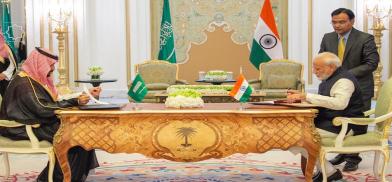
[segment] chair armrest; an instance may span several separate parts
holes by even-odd
[[[342,147],[343,145],[343,141],[346,135],[348,128],[348,124],[365,125],[367,125],[374,122],[375,119],[373,118],[353,118],[341,117],[337,117],[333,119],[333,125],[338,126],[342,125],[341,129],[338,135],[335,140],[335,147]]]
[[[305,87],[304,89],[305,85],[305,81],[301,79],[302,80],[298,80],[298,83],[297,90],[301,91],[303,94],[305,91]]]
[[[364,112],[364,116],[369,116],[375,113],[375,109],[372,109]]]
[[[392,112],[390,112],[386,114],[378,117],[376,118],[354,118],[338,117],[334,118],[333,123],[336,127],[337,126],[341,125],[345,123],[349,124],[362,125],[376,124],[380,122],[382,122],[388,119],[392,118]]]
[[[256,91],[257,90],[261,89],[261,80],[256,79],[252,79],[247,82],[252,86],[252,89],[253,87]]]
[[[348,127],[348,124],[362,125],[377,124],[377,123],[382,122],[388,119],[392,118],[392,112],[389,113],[375,118],[353,118],[341,117],[337,117],[333,119],[333,123],[335,126],[339,126],[342,125],[341,131],[340,132],[336,138],[335,143],[335,147],[342,147],[343,143],[343,140],[346,135]]]
[[[25,125],[26,127],[26,131],[32,146],[32,148],[36,149],[39,148],[40,148],[39,143],[39,141],[32,130],[33,127],[38,127],[34,125]]]
[[[27,134],[31,143],[33,149],[34,148],[40,148],[39,145],[39,141],[35,135],[32,129],[33,128],[37,128],[41,125],[37,124],[31,125],[27,125],[10,120],[0,120],[0,126],[2,127],[6,127],[10,128],[17,127],[25,126]]]
[[[15,121],[9,120],[0,120],[0,126],[3,127],[9,127],[7,128],[17,127],[24,126],[24,124],[19,123]]]
[[[185,80],[176,80],[176,84],[185,85],[189,85],[189,83]]]
[[[333,123],[335,126],[339,126],[345,123],[349,124],[362,125],[367,125],[375,123],[375,118],[353,118],[341,117],[337,117],[333,119]]]

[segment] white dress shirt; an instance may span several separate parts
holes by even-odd
[[[9,53],[9,58],[8,58],[10,63],[6,70],[5,69],[2,73],[6,76],[5,80],[10,80],[12,78],[14,70],[15,70],[16,66],[16,60],[15,60],[11,51],[9,47],[7,45],[6,48]]]
[[[347,107],[351,97],[355,89],[353,82],[351,80],[344,78],[342,78],[335,82],[330,91],[330,96],[324,96],[317,94],[312,94],[310,93],[306,94],[306,100],[311,103],[318,106],[334,110],[343,110]]]
[[[13,73],[15,69],[15,67],[14,63],[10,60],[10,63],[6,70],[5,69],[2,73],[7,77],[4,79],[9,80],[12,78]]]

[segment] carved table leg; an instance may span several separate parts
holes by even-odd
[[[304,147],[307,152],[307,159],[303,156],[301,156],[301,168],[303,172],[305,175],[305,180],[310,182],[312,181],[313,173],[314,168],[319,155],[320,149],[320,145],[321,141],[320,136],[316,131],[313,125],[310,127],[314,129],[311,129],[309,135],[311,136],[307,137],[312,139],[310,140],[306,140],[305,143]]]
[[[54,137],[53,146],[56,157],[64,176],[63,181],[64,182],[70,182],[71,180],[71,172],[69,163],[68,158],[68,152],[71,147],[73,147],[69,144],[69,140],[65,140],[64,138],[68,138],[65,136],[67,136],[64,132],[66,127],[70,127],[68,125],[66,126],[63,124],[61,124],[59,129],[56,133]]]
[[[69,148],[67,148],[60,145],[62,144],[58,144],[54,147],[56,155],[56,156],[64,176],[63,182],[70,182],[71,180],[71,172],[69,163],[68,158],[68,154]]]
[[[305,176],[305,180],[310,182],[312,181],[313,173],[314,168],[316,163],[317,157],[317,155],[309,155],[309,158],[305,158],[304,156],[301,156],[301,168],[302,172]]]
[[[306,181],[310,181],[311,182],[312,180],[313,172],[316,162],[318,155],[314,153],[309,153],[309,154],[306,165],[305,175],[305,179]]]

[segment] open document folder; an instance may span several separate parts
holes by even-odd
[[[124,105],[117,104],[113,104],[105,102],[100,101],[96,99],[96,98],[92,96],[86,86],[87,85],[83,85],[83,91],[91,98],[89,99],[95,103],[93,104],[89,104],[81,106],[79,106],[79,109],[84,110],[89,110],[106,109],[119,109]]]
[[[280,105],[296,107],[301,107],[310,108],[317,107],[316,105],[308,103],[309,102],[301,102],[301,100],[288,101],[287,99],[282,99],[280,100],[274,100],[266,101],[254,102],[250,102],[250,104],[257,105]]]

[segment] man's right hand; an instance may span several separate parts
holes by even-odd
[[[101,87],[92,87],[94,88],[90,88],[89,91],[91,95],[95,98],[99,98],[99,96],[102,90]]]
[[[85,105],[89,102],[90,98],[87,94],[80,94],[82,95],[78,96],[78,104],[81,105]]]
[[[306,93],[303,93],[299,91],[293,90],[288,90],[287,93],[287,99],[288,101],[292,100],[290,101],[299,100],[305,100],[306,98]]]
[[[0,81],[3,80],[4,80],[8,77],[3,73],[0,73]]]

